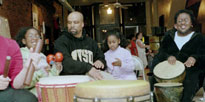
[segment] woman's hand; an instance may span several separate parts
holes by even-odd
[[[174,65],[176,62],[176,57],[175,56],[171,56],[169,57],[168,58],[168,63]]]
[[[196,64],[196,59],[193,57],[189,57],[185,63],[183,64],[187,67],[191,67],[194,66],[195,62]]]

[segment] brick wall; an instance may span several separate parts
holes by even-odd
[[[6,17],[8,19],[10,28],[11,37],[14,38],[20,28],[20,27],[27,26],[31,26],[32,24],[32,18],[31,14],[32,10],[32,4],[31,0],[3,0],[3,4],[0,7],[0,16]]]
[[[52,34],[53,20],[53,16],[55,12],[55,8],[57,11],[58,9],[62,10],[61,6],[60,5],[55,3],[55,6],[53,6],[53,2],[55,2],[55,0],[47,0],[43,1],[39,0],[3,0],[3,4],[0,7],[0,16],[2,16],[8,19],[10,28],[11,37],[14,38],[16,34],[17,34],[19,29],[22,27],[28,26],[32,26],[32,3],[37,5],[39,14],[38,17],[39,23],[39,27],[43,26],[42,25],[42,21],[45,21],[46,26],[50,27],[51,28],[51,32]],[[59,15],[62,19],[62,14],[60,14]]]

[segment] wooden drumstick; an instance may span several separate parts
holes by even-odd
[[[11,58],[12,57],[8,56],[6,58],[5,69],[4,67],[3,77],[6,78],[8,76],[9,68]]]
[[[24,82],[24,86],[25,85],[29,86],[32,80],[35,69],[33,63],[32,65],[32,60],[30,60],[29,67],[28,68]],[[37,42],[36,47],[35,45],[34,52],[36,53],[40,53],[42,49],[43,45],[43,40],[39,39]]]

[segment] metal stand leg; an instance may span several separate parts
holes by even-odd
[[[154,101],[153,96],[154,98],[153,93],[153,92],[150,92],[150,102],[154,102],[153,99]]]
[[[96,98],[94,100],[93,98],[93,102],[101,102],[100,99]]]
[[[127,100],[127,102],[134,102],[134,99],[131,95]]]
[[[204,88],[203,97],[203,101],[205,101],[205,90]]]
[[[75,102],[77,102],[77,97],[75,96],[74,95],[73,100]]]

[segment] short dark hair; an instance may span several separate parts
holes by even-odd
[[[107,45],[107,40],[109,36],[114,36],[118,39],[120,39],[120,44],[119,45],[124,48],[126,48],[127,44],[126,38],[122,35],[118,29],[111,29],[113,30],[110,30],[107,32],[107,36],[104,42],[103,47],[103,52],[107,52],[105,51],[109,50],[108,43]]]
[[[185,9],[181,10],[180,10],[175,14],[174,21],[175,25],[177,23],[177,19],[180,14],[185,13],[189,15],[191,19],[192,25],[196,24],[195,23],[195,17],[192,11]]]
[[[18,43],[20,47],[25,47],[25,44],[23,44],[22,39],[25,39],[25,36],[28,30],[33,29],[37,31],[39,35],[41,33],[35,28],[31,26],[27,27],[23,27],[20,29],[15,37],[16,42]]]
[[[119,39],[120,39],[120,32],[119,32],[116,30],[111,30],[107,32],[107,35],[106,40],[109,36],[113,36],[112,35]]]

